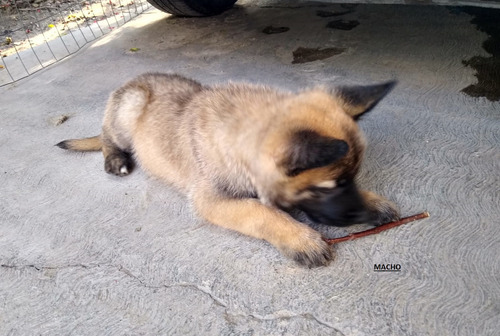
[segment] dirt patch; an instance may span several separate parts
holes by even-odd
[[[360,24],[359,21],[355,20],[335,20],[330,22],[329,22],[326,27],[328,28],[342,30],[351,30]]]
[[[464,8],[463,11],[475,17],[470,21],[481,31],[488,34],[488,38],[483,44],[483,48],[492,55],[491,57],[475,56],[467,60],[463,60],[463,64],[476,70],[477,84],[470,85],[461,91],[473,97],[484,97],[491,101],[500,101],[500,10],[479,8]]]
[[[343,9],[345,10],[336,11],[332,11],[318,10],[316,13],[317,16],[322,17],[331,17],[340,16],[354,12],[354,9]]]
[[[305,63],[328,58],[342,53],[347,49],[343,48],[336,48],[336,47],[320,49],[321,48],[308,48],[298,47],[293,53],[293,59],[292,64],[296,64]]]
[[[69,115],[61,115],[50,119],[51,124],[55,126],[59,126],[66,122],[70,117]]]
[[[264,28],[262,32],[266,34],[276,34],[283,33],[289,31],[290,28],[288,27],[280,27],[268,26]]]

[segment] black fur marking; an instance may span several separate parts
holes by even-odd
[[[62,141],[56,144],[55,146],[58,146],[59,148],[67,150],[70,149],[68,145],[68,143],[65,139],[65,141]]]
[[[397,83],[396,81],[390,81],[385,83],[367,86],[345,86],[337,88],[337,95],[344,101],[344,106],[348,113],[349,107],[356,109],[361,109],[361,112],[354,115],[351,114],[354,120],[358,120],[363,114],[368,112],[376,106],[378,102],[392,90]]]
[[[314,193],[314,197],[302,200],[298,203],[294,205],[306,214],[313,222],[340,227],[355,224],[363,223],[372,219],[375,220],[367,210],[362,198],[354,182],[352,181],[346,181],[344,185],[329,189],[319,190],[309,189]]]
[[[345,141],[329,137],[323,136],[314,131],[308,130],[302,130],[293,133],[291,142],[290,149],[284,164],[286,168],[286,172],[288,176],[295,176],[307,170],[322,167],[331,164],[345,156],[349,150],[349,146]]]

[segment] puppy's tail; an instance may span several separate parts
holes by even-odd
[[[73,151],[102,151],[102,143],[100,135],[97,136],[80,139],[73,139],[65,140],[55,145],[61,148]]]

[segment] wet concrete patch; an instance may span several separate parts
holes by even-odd
[[[354,28],[359,25],[359,21],[355,20],[335,20],[330,22],[325,26],[328,28],[336,29],[341,30],[351,30]]]
[[[310,62],[318,60],[322,60],[342,53],[347,49],[343,48],[338,48],[334,47],[321,49],[319,48],[308,48],[298,47],[293,53],[293,59],[292,64],[298,64]]]
[[[483,48],[492,55],[491,57],[475,56],[467,60],[463,60],[463,64],[476,70],[477,84],[470,85],[461,91],[473,97],[484,97],[491,101],[500,101],[500,10],[491,9],[466,7],[463,11],[473,16],[471,23],[476,25],[477,29],[489,35],[483,44]]]
[[[263,33],[268,34],[276,34],[283,33],[289,31],[290,28],[288,27],[282,27],[266,26],[262,31]]]

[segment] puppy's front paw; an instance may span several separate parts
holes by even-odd
[[[370,224],[377,226],[389,222],[398,220],[400,218],[400,214],[398,209],[395,204],[376,194],[368,191],[363,191],[363,195],[366,206],[369,213],[370,219],[369,225]]]
[[[299,263],[299,264],[310,268],[328,265],[334,258],[335,254],[331,246],[326,243],[318,232],[311,229],[295,238],[285,246],[280,246],[279,248],[283,254]]]

